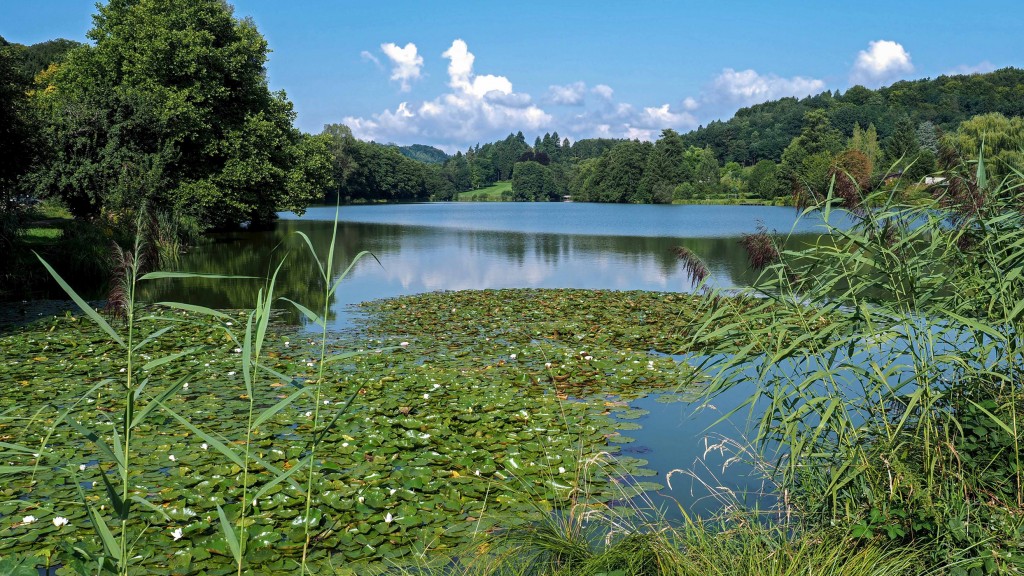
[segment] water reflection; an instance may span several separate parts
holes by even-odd
[[[748,284],[754,279],[738,236],[711,237],[689,227],[694,236],[575,234],[466,229],[456,227],[343,221],[338,224],[333,275],[336,279],[360,251],[371,251],[378,259],[367,258],[358,264],[337,294],[332,310],[332,328],[340,329],[348,325],[344,308],[359,301],[428,291],[522,287],[676,291],[692,291],[693,286],[672,250],[683,245],[701,257],[711,270],[711,283],[724,289]],[[273,231],[219,235],[182,258],[179,269],[197,272],[266,277],[283,258],[284,263],[277,282],[277,293],[311,306],[322,292],[318,269],[298,231],[306,235],[325,262],[333,231],[333,222],[314,219],[281,220]],[[148,287],[143,293],[145,300],[177,300],[220,308],[250,307],[263,283],[258,280],[211,281],[172,280]],[[620,223],[613,231],[631,230],[649,233],[651,226],[625,226]],[[794,242],[812,242],[818,235],[809,233],[793,237]],[[513,228],[515,222],[490,223]],[[543,225],[533,218],[531,226],[537,228]],[[785,211],[788,216],[792,226],[793,211]],[[373,207],[385,214],[388,207]],[[752,219],[748,230],[753,230],[756,220]]]

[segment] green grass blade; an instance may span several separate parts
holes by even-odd
[[[144,421],[147,415],[178,391],[180,390],[183,383],[188,377],[186,374],[170,385],[166,387],[164,391],[157,396],[151,399],[142,410],[137,412],[131,422],[131,427],[134,428]]]
[[[383,265],[377,257],[372,252],[366,251],[361,251],[356,255],[342,274],[337,279],[331,287],[328,294],[333,295],[342,281],[347,277],[362,258],[368,256],[372,257],[383,269]]]
[[[242,554],[239,540],[225,514],[222,507],[218,504],[217,508],[220,525],[226,541],[234,557],[236,564],[241,565],[242,561]]]
[[[151,511],[161,516],[166,521],[171,521],[170,516],[160,507],[139,496],[131,496],[131,500],[141,505]]]
[[[366,351],[351,351],[349,352],[340,353],[328,356],[323,360],[324,364],[330,364],[330,363],[344,360],[363,355],[367,353]],[[396,347],[392,347],[387,349],[383,349],[382,352],[386,352],[399,349]]]
[[[302,395],[306,395],[316,390],[312,387],[300,389],[263,411],[253,420],[252,427],[255,429],[272,417],[288,406]]]
[[[34,252],[35,255],[51,275],[68,295],[89,318],[123,348],[125,347],[125,342],[121,337],[106,321],[106,320],[72,289],[63,279],[39,254]]]
[[[137,351],[143,348],[147,344],[158,338],[173,328],[173,326],[169,326],[159,329],[148,335],[142,340],[134,346],[133,351]]]
[[[228,321],[234,320],[232,317],[222,312],[207,307],[177,302],[158,302],[156,305],[204,315],[211,316]]]
[[[233,450],[228,447],[222,442],[210,434],[194,425],[188,420],[161,402],[157,404],[179,422],[198,436],[202,438],[207,444],[215,449],[226,457],[232,462],[240,467],[244,468],[245,464],[242,458]]]
[[[18,466],[2,465],[0,468],[0,476],[5,475],[17,475],[22,473],[34,471],[35,467],[33,466]]]
[[[117,453],[97,434],[76,421],[68,415],[66,413],[63,421],[76,430],[97,447],[103,455],[116,464],[120,468],[124,468],[124,461],[116,454],[121,452],[118,449]]]
[[[148,362],[142,366],[142,369],[148,371],[173,361],[190,354],[194,353],[197,350],[193,348],[185,350],[155,359]]]
[[[326,281],[327,283],[328,279],[327,275],[310,239],[305,233],[301,231],[295,232],[304,240],[311,254],[319,269],[320,277]]]
[[[114,511],[119,519],[124,520],[129,517],[129,508],[118,493],[118,491],[109,480],[108,474],[101,473],[100,476]]]
[[[285,297],[279,298],[292,304],[292,305],[309,320],[321,328],[324,327],[325,321],[322,319],[315,313],[303,305],[295,301]]]
[[[138,280],[177,279],[216,279],[220,280],[227,279],[261,279],[260,277],[252,276],[232,275],[210,274],[201,273],[181,272],[156,271],[145,274]]]
[[[82,488],[78,484],[78,490],[81,501],[85,507],[88,516],[97,533],[100,537],[103,547],[108,555],[118,561],[122,560],[121,552],[119,544],[96,509],[90,505]]]
[[[270,481],[265,484],[255,493],[254,498],[256,500],[260,499],[267,492],[274,487],[283,482],[290,479],[295,473],[306,466],[311,463],[311,455],[299,460],[298,463],[288,470],[280,474],[278,474]]]

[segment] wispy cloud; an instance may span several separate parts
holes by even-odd
[[[365,60],[369,61],[376,65],[380,69],[384,69],[379,59],[375,55],[368,51],[364,50],[360,54],[361,58]]]
[[[387,43],[381,44],[381,49],[392,63],[392,73],[390,78],[400,82],[401,90],[406,92],[411,89],[410,82],[419,78],[424,59],[418,53],[415,43],[409,42],[404,47],[400,47],[393,43]]]
[[[825,82],[819,79],[797,76],[786,78],[771,74],[761,74],[752,69],[738,71],[727,67],[711,83],[712,99],[719,100],[723,99],[732,104],[745,106],[790,96],[803,97],[819,92],[825,88]],[[695,101],[689,105],[694,106]]]
[[[585,82],[578,81],[570,84],[562,85],[550,85],[548,93],[548,98],[553,104],[575,106],[583,105],[585,97],[587,91]]]
[[[951,69],[946,73],[953,75],[965,75],[985,73],[991,72],[997,69],[997,66],[986,60],[974,65],[961,64]]]

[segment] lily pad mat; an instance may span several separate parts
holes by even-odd
[[[692,371],[660,353],[685,350],[699,297],[675,294],[569,290],[502,290],[438,293],[365,303],[360,332],[335,336],[329,352],[361,350],[348,364],[333,366],[324,385],[326,418],[352,393],[356,400],[328,435],[315,478],[313,528],[318,556],[340,555],[347,560],[393,560],[461,546],[479,534],[539,518],[554,509],[576,504],[599,512],[657,484],[642,481],[644,460],[622,457],[611,464],[608,456],[630,439],[618,433],[624,421],[643,414],[628,407],[628,400],[656,390],[674,390],[692,383]],[[63,411],[94,429],[108,432],[120,414],[125,362],[103,333],[87,321],[66,314],[0,336],[0,442],[37,447],[37,456],[1,450],[4,465],[38,464],[34,472],[0,482],[0,551],[44,555],[69,544],[94,553],[100,548],[76,492],[79,485],[96,505],[103,506],[106,498],[99,477],[113,468],[73,428],[53,424]],[[168,518],[137,507],[133,512],[137,562],[155,574],[225,570],[231,555],[217,529],[216,505],[224,506],[229,516],[238,515],[242,478],[240,470],[167,415],[155,411],[137,431],[133,470],[134,493],[163,510]],[[242,313],[233,326],[181,321],[145,349],[141,361],[196,347],[197,351],[144,375],[155,389],[184,382],[167,403],[197,426],[234,444],[244,443],[248,403],[240,374],[241,358],[227,332],[241,330]],[[304,494],[282,483],[257,503],[247,528],[252,538],[246,562],[264,570],[288,570],[302,547]],[[265,361],[292,380],[267,379],[256,385],[257,408],[267,407],[297,387],[314,383],[319,342],[292,326],[274,325],[264,352]],[[311,402],[284,409],[254,432],[251,447],[267,462],[283,470],[295,465],[309,448]],[[168,325],[168,316],[142,321],[142,335]],[[103,378],[116,379],[90,398],[82,395]],[[248,480],[257,487],[270,479],[258,466]],[[52,521],[59,516],[70,520],[62,527]]]

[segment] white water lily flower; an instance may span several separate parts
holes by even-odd
[[[560,474],[564,474],[566,472],[565,468],[560,466],[558,469],[558,470]]]
[[[173,462],[177,460],[176,459],[175,455],[172,454],[168,456],[169,460]]]
[[[347,442],[343,442],[342,445],[342,447],[348,447],[349,445],[349,443]]]
[[[385,515],[384,520],[385,523],[388,524],[392,523],[394,519],[393,515],[390,512]]]
[[[85,471],[87,467],[85,464],[81,464],[79,467],[80,471]]]
[[[400,343],[400,346],[405,347],[409,346],[409,342],[405,341],[404,341]]]
[[[177,528],[171,532],[174,541],[180,540],[183,536],[183,531],[181,528]]]
[[[226,374],[229,376],[233,376],[237,373],[235,371],[231,371]]]
[[[235,348],[234,351],[236,353],[241,353],[242,351],[242,349],[240,348]]]
[[[204,451],[208,449],[208,444],[206,443],[202,443],[200,447],[204,450]]]
[[[182,387],[184,388],[182,389],[188,389],[189,387],[189,383],[187,382],[185,382]]]
[[[435,390],[441,387],[441,385],[436,383],[433,385],[433,389]]]
[[[365,497],[363,496],[359,496],[357,500],[358,500],[358,502],[362,504],[365,500]]]
[[[584,357],[584,360],[588,361],[593,360],[593,356],[592,356],[589,355]]]
[[[515,360],[517,358],[517,354],[513,353],[514,354],[510,354],[510,359]]]
[[[30,524],[36,521],[38,519],[34,516],[32,515],[28,515],[23,517],[22,522],[24,524]]]
[[[291,347],[290,346],[290,341],[285,341],[284,346],[287,348]]]
[[[550,369],[552,367],[552,363],[550,362],[546,362],[545,364],[545,368]]]
[[[64,526],[68,524],[69,520],[64,517],[58,516],[53,519],[53,524],[59,528]]]
[[[307,365],[307,367],[314,367],[315,365],[315,363],[313,362],[308,362]]]
[[[313,413],[311,412],[313,411],[307,411],[305,414],[305,415],[307,418],[311,418]]]
[[[229,321],[227,322],[226,323],[227,326],[232,326],[233,324],[233,323]]]
[[[390,495],[394,495],[397,491],[397,489],[392,489],[394,488],[390,489],[389,490]]]
[[[323,400],[323,404],[325,405],[329,405],[330,404],[330,400]]]
[[[429,399],[429,395],[428,393],[424,393],[423,396],[424,400]]]

